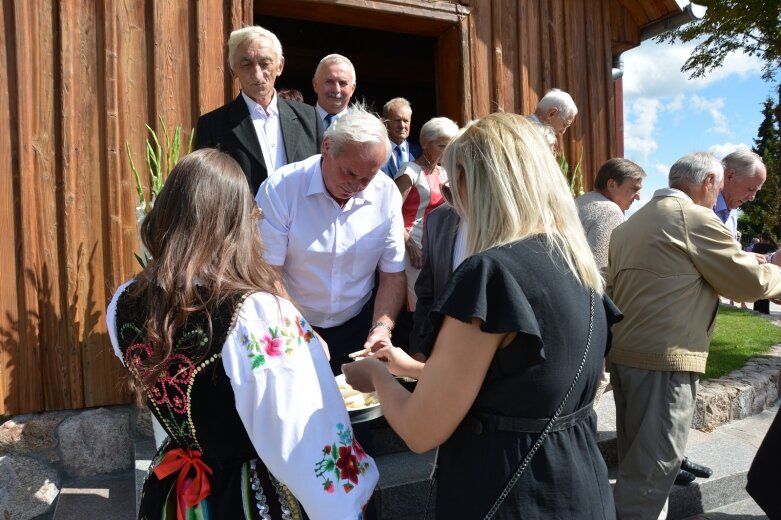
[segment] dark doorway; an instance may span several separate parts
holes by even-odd
[[[352,61],[356,69],[357,88],[352,100],[363,100],[379,114],[385,101],[395,97],[404,97],[411,102],[413,110],[411,141],[418,142],[420,125],[437,115],[436,82],[436,60],[437,38],[428,37],[341,25],[270,16],[257,16],[255,22],[275,33],[282,43],[285,59],[285,69],[276,84],[277,88],[293,88],[302,92],[306,103],[313,105],[317,100],[312,88],[312,77],[321,58],[332,53],[342,54]]]

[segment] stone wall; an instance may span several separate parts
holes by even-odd
[[[779,396],[779,374],[781,370],[781,345],[772,347],[768,354],[749,360],[744,367],[718,379],[702,382],[698,391],[697,399],[692,428],[708,431],[720,425],[745,418],[758,413],[774,404]]]
[[[0,517],[9,520],[24,520],[50,517],[63,482],[73,477],[86,477],[129,470],[132,466],[133,429],[136,425],[139,414],[133,406],[115,407],[14,416],[0,425]]]

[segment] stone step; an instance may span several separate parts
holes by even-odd
[[[686,452],[691,459],[712,468],[714,473],[710,479],[698,479],[689,486],[674,486],[670,499],[668,518],[672,520],[684,519],[697,514],[716,511],[732,504],[742,502],[751,499],[745,490],[747,473],[754,456],[778,410],[778,402],[773,407],[753,416],[721,426],[710,432],[691,430]]]
[[[100,519],[125,520],[131,520],[135,518],[135,509],[134,474],[130,470],[120,473],[90,477],[77,478],[66,480],[62,486],[52,520],[96,520]]]
[[[733,503],[706,513],[699,514],[688,518],[685,520],[767,520],[768,518],[763,511],[751,498]]]

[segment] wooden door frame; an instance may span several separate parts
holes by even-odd
[[[470,37],[472,9],[454,2],[421,0],[255,0],[253,18],[264,15],[352,26],[435,38],[437,53],[435,66],[437,113],[451,118],[462,124],[472,119]],[[455,55],[459,58],[455,61],[448,58]]]

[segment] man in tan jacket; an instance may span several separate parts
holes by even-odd
[[[614,495],[621,520],[665,518],[669,493],[681,464],[695,405],[698,375],[704,372],[720,294],[740,302],[781,295],[781,270],[770,264],[760,265],[756,256],[743,251],[714,213],[713,208],[723,183],[723,167],[715,157],[704,152],[684,156],[671,167],[668,189],[658,190],[647,204],[613,232],[609,250],[608,293],[625,315],[624,320],[614,326],[612,347],[607,360],[615,395],[619,466]]]

